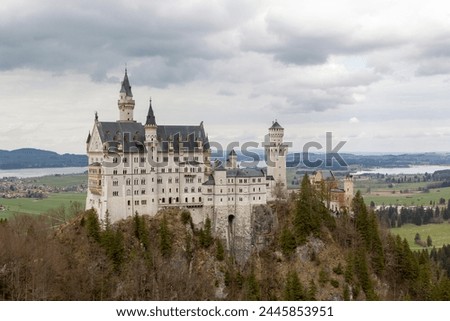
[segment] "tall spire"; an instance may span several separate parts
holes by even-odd
[[[151,125],[156,126],[156,121],[152,107],[152,102],[151,98],[150,98],[148,114],[147,115],[146,124],[144,125]]]
[[[131,88],[127,73],[127,69],[125,69],[125,73],[121,88],[118,102],[119,114],[119,121],[133,121],[133,111],[135,106],[135,102],[132,95]]]
[[[125,72],[124,79],[122,82],[122,86],[120,92],[120,93],[124,93],[129,97],[133,97],[131,89],[131,85],[130,85],[127,73],[127,69],[125,69]]]

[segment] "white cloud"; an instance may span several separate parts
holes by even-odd
[[[441,1],[302,1],[175,1],[153,2],[136,0],[92,1],[83,0],[66,2],[18,0],[0,3],[0,85],[2,89],[3,123],[8,125],[0,128],[0,148],[35,147],[83,153],[85,136],[92,125],[93,113],[97,110],[102,120],[117,119],[117,95],[125,63],[127,63],[136,103],[135,118],[143,122],[147,110],[148,98],[152,95],[157,121],[164,123],[199,123],[202,119],[211,137],[220,141],[259,139],[265,132],[271,120],[278,118],[285,128],[287,137],[300,140],[322,137],[324,132],[331,131],[350,142],[345,147],[356,150],[383,150],[383,144],[392,149],[427,150],[431,148],[450,150],[447,127],[450,95],[447,84],[450,73],[450,34],[449,5]],[[364,119],[364,127],[358,119]]]

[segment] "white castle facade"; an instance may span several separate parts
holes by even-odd
[[[190,211],[194,224],[201,224],[209,217],[216,235],[227,240],[228,246],[241,237],[248,239],[251,232],[252,216],[256,207],[265,205],[279,194],[286,191],[286,163],[287,145],[283,143],[284,129],[275,121],[269,129],[268,140],[265,146],[267,168],[242,168],[238,165],[237,156],[234,150],[228,151],[228,160],[222,163],[212,161],[210,145],[202,122],[198,125],[163,125],[157,124],[151,101],[149,107],[145,124],[135,121],[133,115],[135,104],[126,70],[118,102],[119,120],[111,122],[99,121],[96,113],[93,129],[87,139],[87,153],[89,160],[88,188],[86,209],[95,208],[100,220],[105,220],[108,214],[112,223],[136,214],[153,216],[161,209],[172,207],[186,208]]]

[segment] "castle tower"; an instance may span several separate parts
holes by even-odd
[[[272,125],[269,129],[269,138],[265,145],[265,157],[267,168],[267,176],[272,176],[276,184],[281,187],[284,192],[287,188],[286,173],[286,165],[287,145],[283,144],[284,128],[275,120]]]
[[[151,142],[155,142],[157,137],[157,129],[156,120],[152,106],[152,100],[150,99],[148,112],[147,115],[145,126],[145,139],[147,143]]]
[[[146,122],[144,126],[145,134],[145,141],[147,148],[147,153],[149,158],[149,162],[153,171],[155,169],[157,158],[158,141],[157,136],[157,127],[156,120],[152,106],[152,100],[150,99],[148,112],[147,115]]]
[[[354,194],[354,187],[353,176],[348,174],[344,180],[344,184],[345,200],[346,206],[350,209],[351,207]]]
[[[120,115],[119,116],[119,121],[133,121],[133,113],[135,105],[135,100],[134,102],[126,68],[124,78],[120,92],[120,98],[118,101],[118,106]]]
[[[154,197],[156,201],[148,204],[148,208],[150,213],[157,213],[159,204],[158,199],[157,171],[158,172],[157,166],[158,152],[157,126],[152,105],[152,100],[150,99],[149,103],[149,107],[144,127],[145,135],[145,143],[147,151],[146,155],[147,159],[145,166],[147,174],[147,178],[149,186],[149,196],[153,198]]]
[[[229,156],[228,161],[227,167],[231,169],[236,169],[237,167],[237,155],[233,148],[228,156]]]

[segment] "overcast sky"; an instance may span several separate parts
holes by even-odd
[[[292,142],[296,151],[309,141],[316,141],[324,145],[326,132],[333,132],[334,145],[341,140],[347,141],[341,152],[450,152],[450,3],[446,1],[381,1],[336,1],[247,1],[243,0],[213,1],[88,0],[70,1],[0,0],[0,103],[1,107],[0,150],[33,147],[65,153],[84,153],[87,134],[92,128],[96,110],[101,121],[115,121],[118,117],[117,101],[126,63],[136,105],[135,120],[144,122],[151,96],[158,124],[198,124],[203,121],[210,140],[222,143],[254,141],[260,142],[275,118],[285,129],[285,139]]]

